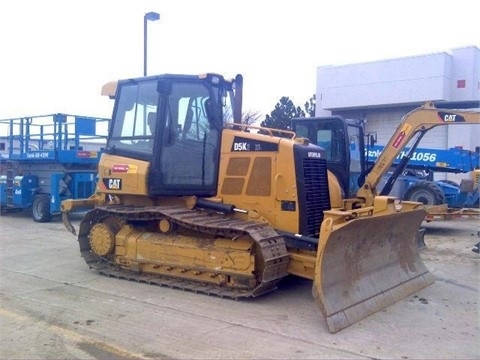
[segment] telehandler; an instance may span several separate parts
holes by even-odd
[[[77,234],[69,219],[69,212],[90,208],[80,223],[78,237],[81,254],[88,265],[105,275],[232,298],[254,297],[274,290],[282,279],[290,274],[313,280],[313,294],[327,322],[329,330],[334,333],[434,282],[434,277],[424,265],[416,250],[415,236],[426,214],[420,203],[400,201],[393,197],[376,195],[376,182],[388,168],[397,153],[414,133],[447,122],[460,122],[474,117],[478,120],[479,114],[447,112],[425,107],[408,114],[355,198],[343,199],[339,180],[327,170],[324,150],[291,132],[266,129],[241,124],[242,76],[229,80],[219,75],[210,73],[199,75],[162,75],[123,80],[105,85],[101,92],[115,99],[106,149],[99,162],[97,191],[91,198],[66,200],[62,203],[63,221],[68,230]]]

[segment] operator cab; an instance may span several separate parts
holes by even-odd
[[[178,75],[164,75],[119,81],[116,90],[116,99],[107,147],[107,153],[150,162],[148,178],[148,195],[185,195],[212,196],[216,194],[222,129],[224,121],[233,114],[233,82],[225,80],[222,76],[210,74],[200,76]]]
[[[340,181],[345,198],[355,194],[359,187],[358,179],[364,171],[365,163],[363,130],[363,126],[361,121],[346,119],[339,116],[332,116],[330,117],[302,118],[296,118],[292,119],[292,129],[298,136],[307,138],[314,144],[318,145],[324,149],[327,162],[327,167],[337,178]]]

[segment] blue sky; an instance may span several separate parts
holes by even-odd
[[[288,96],[301,106],[315,91],[316,67],[347,64],[448,51],[453,48],[475,45],[480,47],[480,33],[478,25],[478,10],[472,1],[459,0],[452,2],[425,0],[394,2],[376,0],[294,1],[162,0],[17,0],[0,2],[0,119],[60,112],[93,116],[110,117],[113,102],[100,96],[101,85],[111,80],[140,76],[143,72],[143,16],[146,11],[160,12],[161,20],[148,23],[148,74],[173,73],[193,74],[207,72],[218,72],[230,78],[242,72],[245,84],[244,109],[268,114],[282,96]]]

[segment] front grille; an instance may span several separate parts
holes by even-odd
[[[324,159],[310,158],[305,158],[303,161],[305,189],[306,213],[306,226],[305,230],[308,235],[318,235],[321,223],[323,220],[323,211],[330,209],[330,203],[326,162]]]
[[[296,168],[298,194],[299,212],[299,233],[305,236],[318,237],[321,224],[323,220],[323,212],[330,209],[330,202],[326,160],[321,156],[311,156],[316,154],[320,155],[320,150],[316,147],[296,145],[294,149]]]

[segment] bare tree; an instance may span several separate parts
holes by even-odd
[[[262,115],[257,111],[254,111],[250,110],[248,111],[243,113],[242,116],[242,124],[251,125],[255,123]]]
[[[242,114],[241,123],[247,125],[251,125],[255,123],[262,115],[258,111],[248,110],[247,112],[243,112]],[[229,122],[233,121],[233,114],[232,110],[230,108],[226,109],[225,108],[224,118],[224,122]]]

